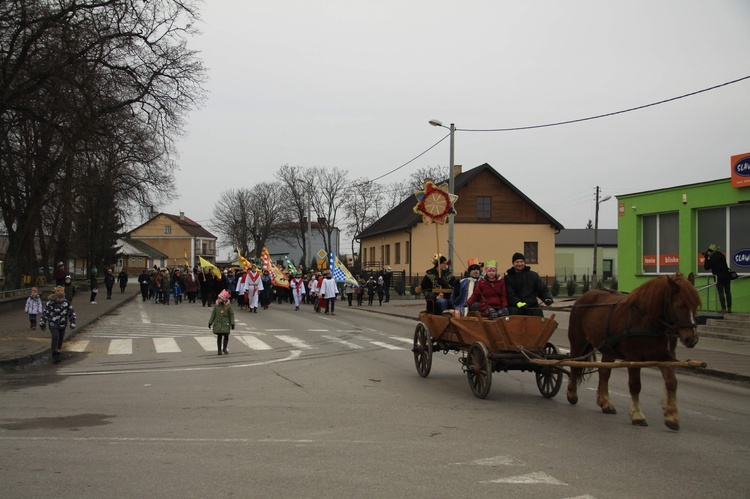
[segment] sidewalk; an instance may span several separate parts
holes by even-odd
[[[49,357],[51,338],[49,330],[42,331],[38,328],[34,330],[30,329],[28,315],[24,312],[25,298],[11,310],[0,312],[0,368],[25,365],[38,361],[48,361]],[[68,326],[65,333],[66,341],[94,322],[99,318],[140,295],[139,286],[135,283],[128,283],[124,293],[120,293],[119,285],[115,284],[111,300],[106,300],[106,289],[102,286],[97,297],[97,303],[92,305],[89,301],[90,295],[89,291],[79,291],[73,299],[73,307],[76,314],[76,329],[72,332]],[[47,291],[41,293],[43,303],[46,303]]]
[[[702,374],[750,384],[750,343],[710,338],[701,338],[697,346],[690,350],[678,344],[677,357],[681,360],[693,360],[705,362],[708,367],[704,369],[682,370],[680,372]],[[48,359],[50,347],[50,336],[48,331],[34,330],[29,329],[28,315],[23,312],[24,300],[14,310],[0,313],[0,368],[18,366]],[[111,301],[106,299],[106,291],[102,288],[96,304],[90,304],[88,292],[79,292],[75,298],[73,304],[77,319],[77,329],[71,333],[69,327],[65,334],[67,340],[99,318],[140,295],[137,283],[129,283],[124,294],[120,293],[118,285],[114,288]],[[365,304],[361,307],[354,305],[352,309],[417,320],[419,312],[424,309],[424,300],[392,296],[392,300],[379,306],[376,302],[372,307]],[[559,346],[568,347],[567,331],[570,312],[553,309],[544,312],[548,317],[554,312],[558,327],[551,340]],[[349,308],[344,301],[340,301],[337,308],[341,310],[340,315],[344,315]]]

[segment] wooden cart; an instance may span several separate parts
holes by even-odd
[[[463,354],[460,360],[463,370],[467,375],[470,387],[476,398],[486,398],[491,386],[492,372],[522,371],[535,372],[538,390],[545,398],[552,398],[560,391],[564,372],[559,366],[537,364],[529,360],[529,355],[546,360],[559,360],[566,359],[549,340],[558,325],[553,315],[549,318],[530,316],[509,316],[490,319],[476,316],[462,317],[453,317],[430,314],[426,311],[419,314],[420,321],[415,330],[413,348],[416,369],[420,376],[427,377],[431,369],[433,352],[440,351],[444,352],[457,351]]]

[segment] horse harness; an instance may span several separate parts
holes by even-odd
[[[628,339],[637,337],[668,338],[678,336],[678,329],[687,327],[696,328],[695,324],[686,324],[680,323],[675,320],[667,320],[659,319],[659,322],[664,326],[664,330],[651,328],[650,329],[636,328],[632,327],[633,313],[628,313],[628,323],[626,329],[619,332],[613,332],[611,329],[611,319],[616,306],[621,303],[622,297],[618,301],[606,304],[584,305],[582,306],[610,306],[610,310],[607,318],[605,336],[601,343],[596,347],[600,352],[604,348],[609,348],[618,356],[624,356],[619,350],[618,345]],[[635,303],[627,306],[634,310],[640,319],[643,319],[643,315]],[[666,305],[664,313],[665,318],[674,314],[668,313]]]

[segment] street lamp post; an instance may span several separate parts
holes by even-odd
[[[594,238],[593,255],[592,289],[596,289],[598,284],[597,269],[597,260],[598,238],[599,205],[611,198],[610,194],[600,200],[599,196],[601,187],[597,186],[595,200],[596,201],[595,208]]]
[[[451,123],[449,127],[444,126],[441,121],[432,119],[428,122],[433,126],[437,126],[449,129],[450,133],[449,171],[449,194],[455,194],[455,182],[454,153],[455,149],[454,145],[455,129],[454,123]],[[452,263],[453,259],[454,249],[453,245],[454,237],[454,216],[448,216],[448,258]]]
[[[307,186],[308,201],[307,208],[307,227],[305,251],[305,259],[303,268],[309,271],[308,266],[311,259],[312,251],[311,243],[312,245],[311,222],[311,215],[312,191],[311,184],[308,183]]]

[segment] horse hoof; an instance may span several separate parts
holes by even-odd
[[[674,431],[679,431],[680,428],[678,427],[680,426],[678,421],[665,421],[665,425],[670,429]]]
[[[635,419],[631,421],[634,426],[640,426],[644,427],[648,426],[648,424],[646,420],[644,419]]]
[[[573,405],[577,404],[578,400],[578,396],[577,395],[573,396],[569,395],[567,397],[568,402],[572,405]]]
[[[617,412],[615,408],[613,407],[602,407],[602,412],[606,414],[617,414]]]

